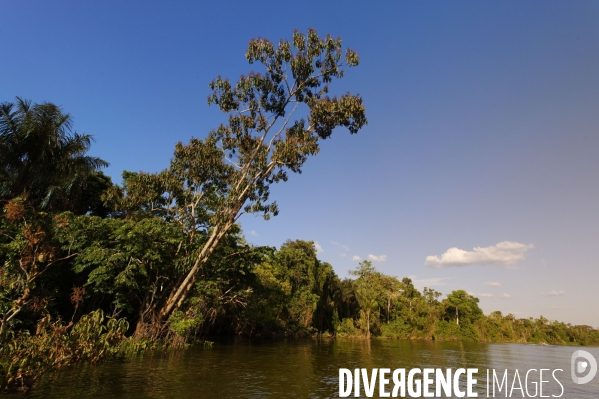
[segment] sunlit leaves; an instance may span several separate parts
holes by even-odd
[[[124,336],[129,326],[127,320],[105,317],[103,310],[97,310],[83,316],[76,324],[65,324],[58,320],[52,321],[49,316],[42,318],[37,324],[35,334],[31,334],[27,331],[22,331],[17,334],[11,333],[10,339],[0,347],[0,390],[17,390],[23,392],[27,391],[45,372],[67,366],[77,361],[84,361],[97,362],[105,358],[121,356],[130,351],[134,351],[139,345]]]
[[[223,112],[231,112],[227,123],[210,133],[210,137],[220,144],[230,163],[236,167],[237,190],[228,191],[230,196],[234,196],[242,203],[249,200],[251,204],[243,209],[249,212],[262,212],[267,218],[272,207],[264,202],[268,199],[268,184],[287,180],[286,170],[301,172],[301,168],[308,156],[319,153],[318,139],[328,138],[336,127],[343,126],[354,134],[367,123],[361,97],[347,93],[339,98],[325,96],[329,91],[329,84],[333,79],[343,77],[343,66],[355,66],[360,62],[356,52],[347,49],[344,58],[341,39],[335,39],[328,35],[324,38],[319,37],[315,30],[311,29],[305,34],[295,31],[291,42],[281,40],[276,47],[266,39],[251,39],[245,56],[251,64],[260,63],[265,69],[264,73],[253,72],[241,77],[236,85],[219,76],[209,85],[213,92],[208,100],[209,104],[216,104]],[[308,112],[307,124],[304,118],[292,119],[294,112],[303,104]]]
[[[190,261],[189,247],[182,230],[175,225],[160,218],[124,219],[102,218],[88,216],[70,217],[66,215],[69,219],[68,225],[59,230],[57,236],[64,248],[79,252],[74,264],[75,270],[79,273],[85,272],[87,279],[85,285],[91,293],[105,295],[111,298],[116,309],[124,309],[129,311],[143,309],[149,299],[159,300],[164,288],[169,289],[177,278],[183,274]],[[196,246],[202,243],[196,242]]]

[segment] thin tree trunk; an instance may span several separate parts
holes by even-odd
[[[268,176],[277,164],[274,160],[263,173],[261,173],[253,179],[251,184],[248,184],[237,198],[235,205],[226,213],[227,220],[221,224],[216,224],[208,240],[198,255],[193,266],[179,286],[174,288],[167,300],[154,319],[154,334],[159,333],[164,327],[164,323],[173,312],[179,309],[189,294],[196,280],[199,269],[207,262],[222,238],[234,223],[241,209],[247,198],[250,187],[265,176]],[[243,177],[238,183],[236,189],[244,181]]]
[[[173,312],[179,309],[187,298],[197,278],[198,271],[209,259],[211,255],[216,248],[222,238],[233,224],[232,220],[219,227],[217,224],[212,233],[195,260],[194,264],[181,283],[174,287],[166,302],[153,318],[153,325],[151,334],[155,339],[164,327],[164,323]],[[143,335],[147,335],[147,331],[139,330]]]
[[[199,268],[204,264],[205,264],[223,236],[233,223],[228,223],[228,224],[219,229],[218,227],[214,229],[207,243],[206,243],[197,257],[194,265],[178,288],[173,291],[160,311],[158,315],[158,322],[163,322],[171,313],[179,308],[187,297],[187,296],[195,282]]]
[[[1,344],[4,340],[4,337],[6,332],[7,320],[7,315],[6,313],[3,317],[3,318],[0,325],[0,342]]]

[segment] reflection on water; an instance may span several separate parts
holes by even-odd
[[[311,340],[257,341],[236,340],[217,342],[210,348],[193,348],[189,350],[155,354],[127,360],[106,362],[98,365],[85,365],[61,371],[43,381],[31,394],[30,398],[293,398],[338,398],[339,368],[443,368],[479,368],[477,389],[480,397],[486,397],[486,369],[509,370],[510,386],[515,368],[523,375],[529,369],[564,369],[556,375],[565,388],[564,398],[594,398],[599,396],[599,376],[586,385],[573,385],[570,376],[570,358],[576,347],[551,347],[511,344],[491,344],[448,342],[339,340]],[[543,395],[560,394],[561,389],[554,383]],[[598,358],[599,348],[584,348]],[[511,397],[522,397],[519,390]],[[549,373],[544,379],[552,379]],[[496,397],[505,397],[497,393]]]

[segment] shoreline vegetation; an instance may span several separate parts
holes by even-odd
[[[313,241],[289,240],[279,248],[253,246],[246,241],[237,219],[244,213],[256,213],[267,219],[278,214],[276,202],[269,202],[270,185],[288,180],[288,172],[298,173],[309,156],[318,154],[320,140],[329,138],[337,126],[356,134],[367,122],[361,97],[349,94],[329,97],[330,82],[343,77],[344,69],[359,65],[358,55],[351,49],[342,50],[340,38],[320,37],[311,29],[306,35],[295,31],[291,42],[283,41],[276,47],[266,39],[252,39],[245,56],[251,64],[262,64],[263,72],[242,76],[235,85],[220,76],[211,83],[210,103],[229,115],[228,121],[201,140],[192,138],[188,144],[178,143],[169,168],[159,173],[123,172],[123,183],[117,186],[101,170],[108,162],[86,155],[94,138],[73,132],[71,117],[53,103],[34,104],[21,98],[0,104],[0,260],[0,391],[28,391],[43,373],[83,361],[97,362],[107,358],[130,356],[151,349],[182,348],[211,336],[238,335],[253,337],[303,336],[541,343],[575,345],[599,345],[599,330],[586,326],[575,326],[540,318],[521,319],[495,312],[484,316],[475,297],[460,289],[444,297],[433,289],[417,290],[409,278],[400,279],[380,273],[367,261],[361,262],[348,279],[339,279],[331,265],[318,259]],[[292,118],[299,105],[305,107],[304,117]]]

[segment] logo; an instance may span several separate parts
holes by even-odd
[[[595,376],[597,372],[597,362],[595,358],[588,352],[581,350],[577,350],[572,354],[571,361],[571,375],[572,379],[575,384],[585,384],[591,381]],[[580,377],[578,375],[585,373],[589,368],[590,365],[590,370],[586,376]]]

